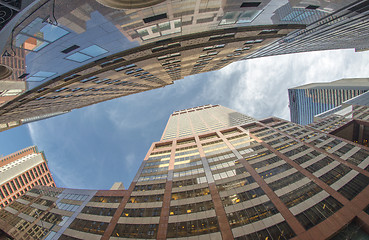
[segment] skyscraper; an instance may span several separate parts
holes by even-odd
[[[343,1],[313,1],[291,0],[286,5],[278,9],[274,18],[280,19],[286,23],[306,23],[306,28],[296,31],[265,47],[245,57],[245,59],[293,53],[313,51],[339,49],[348,49],[353,48],[358,50],[367,49],[368,45],[367,39],[369,35],[368,8],[368,0],[350,1],[349,0]],[[286,10],[289,10],[289,13],[280,14]],[[317,11],[320,13],[315,13]]]
[[[28,92],[0,107],[0,124],[7,124],[13,122],[22,123],[22,119],[34,118],[40,116],[66,112],[104,101],[140,92],[163,87],[187,76],[205,72],[218,70],[232,63],[243,59],[296,52],[343,48],[356,48],[364,49],[367,45],[368,31],[366,9],[351,1],[341,1],[337,3],[307,6],[302,9],[296,1],[264,0],[250,2],[189,0],[181,1],[150,1],[118,4],[114,1],[100,1],[104,6],[95,1],[75,1],[69,4],[41,0],[35,1],[34,6],[19,13],[19,19],[14,23],[15,19],[8,24],[13,23],[12,34],[2,36],[7,44],[3,50],[10,52],[15,48],[27,49],[26,63],[27,67],[25,80],[30,88]]]
[[[38,151],[36,146],[32,146],[1,158],[0,159],[0,207],[4,207],[32,188],[37,185],[51,186],[55,187],[54,181],[48,168],[46,159],[43,153]]]
[[[171,115],[161,141],[152,144],[133,181],[127,190],[85,190],[65,189],[37,186],[0,212],[0,229],[10,236],[17,238],[49,239],[226,239],[328,239],[342,239],[348,236],[365,235],[369,225],[368,207],[369,203],[369,148],[354,142],[323,132],[316,127],[303,126],[273,117],[258,121],[240,113],[218,105],[208,105],[175,112]]]
[[[369,78],[347,78],[331,82],[323,83],[313,83],[288,89],[289,103],[291,119],[291,122],[297,123],[303,125],[309,124],[313,122],[314,116],[339,106],[345,101],[357,96],[369,90]]]
[[[312,124],[314,116],[321,113],[336,107],[340,106],[343,102],[361,94],[369,90],[369,79],[359,78],[352,79],[343,79],[326,83],[316,83],[308,84],[290,89],[288,89],[291,121],[303,125]]]

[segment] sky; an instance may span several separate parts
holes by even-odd
[[[274,116],[289,120],[288,95],[287,89],[312,82],[327,82],[346,78],[369,77],[369,52],[356,52],[351,49],[293,54],[240,61],[232,64],[216,72],[209,72],[187,77],[163,88],[157,89],[112,100],[76,110],[63,115],[25,125],[0,133],[0,155],[4,156],[32,145],[37,145],[40,151],[44,151],[52,174],[58,187],[62,187],[82,189],[108,189],[116,182],[123,182],[125,187],[128,188],[148,150],[153,142],[159,141],[170,114],[174,111],[207,104],[219,104],[258,119]]]

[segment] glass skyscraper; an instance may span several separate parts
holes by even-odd
[[[333,82],[325,83],[313,83],[293,88],[288,90],[291,121],[303,125],[311,124],[315,115],[322,113],[336,107],[340,106],[343,102],[361,94],[369,90],[369,79],[342,79]]]

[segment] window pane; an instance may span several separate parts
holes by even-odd
[[[54,72],[48,72],[40,71],[36,73],[31,76],[40,77],[44,77],[46,78],[51,76],[55,74]]]
[[[87,60],[91,58],[93,57],[91,57],[86,55],[78,52],[76,53],[75,53],[65,58],[71,60],[78,62],[82,62]]]
[[[107,52],[108,52],[108,51],[96,45],[93,45],[91,46],[80,51],[80,52],[88,55],[94,57],[101,55]]]

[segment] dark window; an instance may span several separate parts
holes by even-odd
[[[61,52],[65,54],[66,54],[74,50],[79,48],[81,46],[75,45],[74,45],[70,47],[65,49],[62,51]]]
[[[364,12],[369,10],[369,1],[366,1],[353,7],[348,10],[351,11],[355,11],[359,13],[364,13]]]
[[[22,79],[28,76],[29,74],[30,73],[25,73],[23,74],[17,78]]]
[[[310,5],[306,7],[306,9],[310,9],[314,10],[320,7],[315,5],[314,5]]]
[[[244,2],[241,4],[241,8],[244,7],[257,7],[262,3],[260,2]]]
[[[340,189],[337,191],[340,193],[345,197],[350,200],[351,200],[357,195],[367,186],[369,182],[369,178],[366,176],[362,174],[358,174],[358,175]]]
[[[162,13],[164,14],[161,14],[153,16],[146,18],[143,19],[144,22],[147,23],[155,21],[162,19],[163,19],[167,18],[167,14],[166,13]]]

